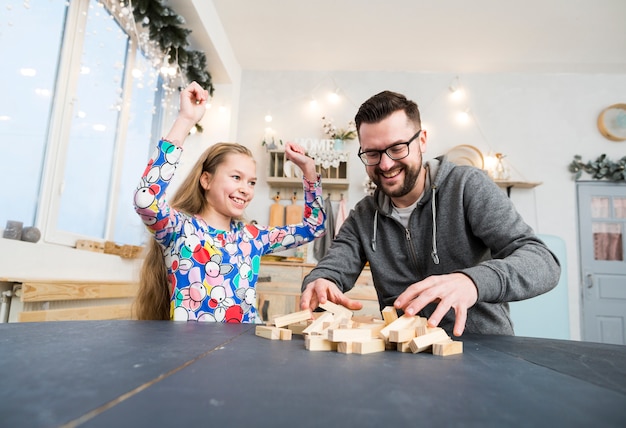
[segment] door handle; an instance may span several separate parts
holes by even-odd
[[[593,288],[593,275],[589,273],[589,274],[586,275],[586,285],[588,289]]]

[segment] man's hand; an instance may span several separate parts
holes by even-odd
[[[319,278],[308,284],[306,288],[301,295],[300,304],[301,309],[304,310],[308,309],[313,310],[321,304],[325,303],[328,301],[341,305],[351,310],[360,310],[362,307],[362,303],[351,299],[345,296],[339,289],[336,284],[331,281],[325,279]]]
[[[453,308],[455,312],[455,322],[453,332],[454,336],[461,336],[465,327],[468,309],[476,303],[478,296],[477,288],[469,277],[461,273],[431,276],[408,287],[394,302],[394,307],[401,309],[408,315],[412,316],[416,314],[431,302],[438,302],[436,309],[428,320],[429,326],[436,327],[448,311]]]

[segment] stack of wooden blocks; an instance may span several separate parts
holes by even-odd
[[[417,353],[427,351],[440,356],[456,355],[463,352],[462,342],[452,340],[443,329],[438,327],[432,328],[428,327],[426,318],[415,316],[398,316],[394,307],[387,307],[382,311],[383,319],[378,319],[371,317],[355,317],[352,311],[331,302],[318,305],[326,312],[316,313],[305,310],[286,315],[275,317],[270,324],[256,326],[255,335],[273,340],[291,340],[293,334],[304,335],[306,349],[310,351],[334,351],[346,353],[366,354],[388,350]]]

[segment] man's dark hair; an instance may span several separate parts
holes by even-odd
[[[383,91],[373,96],[364,102],[360,107],[355,117],[355,122],[358,133],[361,123],[378,123],[389,116],[396,111],[403,110],[407,116],[409,120],[415,124],[417,131],[421,128],[420,112],[416,103],[407,99],[404,95],[390,91]]]

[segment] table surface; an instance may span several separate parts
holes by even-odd
[[[300,335],[289,341],[273,341],[254,336],[254,325],[152,321],[75,321],[63,322],[0,324],[0,427],[86,426],[91,427],[184,426],[271,426],[275,427],[372,426],[510,426],[626,426],[626,346],[519,337],[467,335],[460,338],[464,345],[464,354],[442,357],[426,353],[415,354],[390,351],[365,355],[307,351]]]

